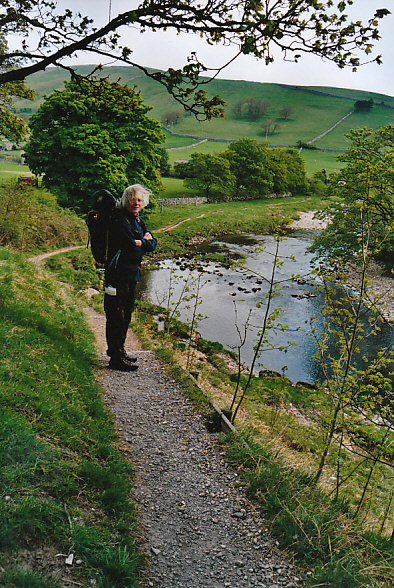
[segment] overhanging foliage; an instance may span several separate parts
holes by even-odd
[[[355,68],[360,64],[360,53],[371,54],[373,42],[379,39],[379,20],[390,13],[386,8],[376,10],[366,22],[352,21],[344,12],[354,0],[194,0],[187,2],[180,0],[143,0],[134,9],[112,15],[104,26],[96,26],[94,19],[79,13],[75,14],[69,9],[59,10],[58,3],[51,0],[1,0],[0,25],[5,35],[13,35],[14,48],[0,57],[0,84],[20,80],[51,65],[57,65],[70,69],[63,60],[83,50],[106,58],[111,57],[136,67],[165,86],[170,93],[188,110],[207,118],[221,115],[223,103],[217,95],[209,99],[200,85],[206,83],[199,76],[206,71],[210,77],[217,75],[227,64],[213,69],[202,63],[194,51],[187,59],[186,65],[179,69],[169,68],[166,72],[150,71],[142,64],[133,61],[132,48],[121,44],[120,27],[128,26],[139,32],[165,30],[173,30],[180,33],[193,33],[203,37],[210,45],[223,44],[234,47],[234,54],[229,63],[241,54],[254,56],[269,65],[274,59],[273,52],[274,47],[280,50],[284,58],[296,61],[305,53],[313,53],[333,62],[341,68],[348,66]],[[2,64],[11,59],[24,60],[11,70],[3,71]],[[370,58],[380,63],[380,55]]]

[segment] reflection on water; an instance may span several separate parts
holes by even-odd
[[[270,278],[275,249],[275,239],[271,236],[242,235],[227,241],[222,240],[204,246],[206,250],[225,253],[230,263],[224,266],[213,262],[200,263],[204,271],[201,294],[202,302],[197,309],[200,314],[207,317],[198,324],[198,329],[204,339],[219,341],[227,348],[232,349],[240,342],[236,326],[236,317],[241,334],[250,309],[252,310],[246,342],[242,349],[242,361],[250,366],[258,330],[261,326],[265,311],[264,296],[268,289],[267,282],[261,276]],[[281,282],[280,293],[273,301],[272,308],[284,307],[281,323],[288,326],[288,332],[274,334],[271,339],[275,346],[285,345],[289,340],[296,344],[285,353],[277,350],[265,351],[255,365],[256,370],[265,368],[280,372],[287,365],[286,375],[293,381],[320,382],[323,378],[321,367],[315,357],[317,348],[309,326],[312,317],[317,317],[317,327],[322,328],[322,315],[323,293],[309,298],[314,290],[309,278],[312,267],[312,255],[306,251],[313,237],[310,233],[298,232],[281,243],[279,253],[283,263],[275,272],[275,282]],[[148,299],[155,304],[166,306],[169,294],[170,267],[173,267],[172,300],[177,302],[186,279],[190,280],[197,275],[180,262],[176,265],[170,260],[161,263],[160,269],[145,273],[141,287]],[[393,339],[392,330],[387,326],[375,337],[367,341],[362,352],[372,358],[377,350],[389,344]],[[179,307],[181,320],[187,320],[190,313],[183,303]],[[244,259],[244,267],[236,269],[229,265],[240,259]],[[289,280],[294,273],[303,277],[298,283]],[[331,340],[329,352],[334,348],[336,341]]]

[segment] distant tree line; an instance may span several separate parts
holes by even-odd
[[[270,149],[264,144],[252,139],[245,138],[231,144],[225,152],[214,154],[194,153],[188,162],[179,163],[174,166],[174,175],[185,180],[185,185],[194,189],[211,200],[226,200],[234,198],[245,199],[252,199],[264,197],[272,193],[282,194],[287,193],[305,194],[309,187],[305,171],[303,159],[299,155],[296,150],[287,148]]]

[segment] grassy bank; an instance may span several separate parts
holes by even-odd
[[[181,205],[164,207],[163,211],[158,211],[149,216],[148,227],[153,231],[181,223],[175,230],[161,231],[158,235],[160,239],[160,247],[158,253],[163,256],[173,256],[185,254],[185,249],[195,238],[199,241],[221,235],[245,232],[268,234],[287,224],[289,219],[296,218],[299,211],[318,209],[322,205],[321,200],[315,197],[298,196],[287,198],[278,198],[249,201],[214,203],[199,205]]]
[[[0,431],[0,585],[6,587],[59,587],[69,580],[77,585],[130,587],[136,585],[136,572],[139,559],[133,540],[134,515],[129,496],[133,474],[129,464],[123,457],[112,419],[94,377],[95,353],[92,334],[87,330],[82,310],[71,292],[63,288],[49,275],[6,249],[0,249],[1,350],[0,403],[2,415]],[[65,566],[65,557],[74,554],[73,566]]]

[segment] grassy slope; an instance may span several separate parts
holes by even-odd
[[[187,116],[182,109],[166,92],[159,84],[147,78],[137,70],[131,67],[113,67],[104,69],[111,79],[119,80],[129,85],[138,85],[145,101],[153,107],[151,115],[160,120],[165,112],[177,109],[182,115],[181,121],[174,126],[174,132],[227,139],[237,139],[243,136],[265,141],[264,121],[273,118],[279,123],[280,127],[276,133],[268,138],[268,142],[275,144],[294,144],[299,140],[308,141],[325,131],[352,110],[352,101],[334,97],[314,94],[299,87],[297,89],[287,86],[228,80],[215,80],[207,87],[209,94],[220,94],[226,102],[226,119],[200,123],[191,116]],[[337,128],[315,144],[320,147],[345,148],[347,144],[344,134],[352,128],[363,126],[379,127],[394,121],[394,110],[375,105],[370,113],[353,115]],[[271,105],[265,116],[256,122],[234,119],[231,112],[233,104],[246,97],[251,97],[269,101]],[[39,98],[44,93],[49,94],[56,88],[61,88],[65,74],[63,71],[50,68],[45,72],[29,77],[29,84],[37,91]],[[329,88],[325,90],[342,95],[354,95],[360,98],[372,98],[379,102],[394,104],[394,98],[377,94],[353,90]],[[198,151],[207,152],[224,150],[227,145],[210,142],[197,148]],[[170,137],[166,146],[171,147],[193,143],[192,139]],[[193,150],[170,152],[170,160],[189,158]],[[285,106],[292,106],[293,112],[288,121],[280,120],[278,113]],[[34,104],[19,100],[17,107],[31,107],[34,112],[40,103],[41,97]],[[313,159],[322,161],[320,168],[325,167],[326,154],[316,154]],[[315,171],[315,166],[309,166],[307,157],[307,173]],[[85,73],[89,72],[89,66],[80,67],[81,72]]]
[[[26,586],[40,588],[63,585],[59,578],[68,575],[63,558],[55,558],[56,553],[74,554],[82,563],[70,569],[71,578],[81,585],[90,585],[90,579],[98,586],[135,586],[137,557],[131,530],[134,523],[132,506],[129,501],[132,471],[122,457],[112,421],[94,377],[95,352],[92,333],[87,329],[81,307],[73,294],[60,287],[50,275],[6,249],[0,249],[0,281],[2,360],[0,371],[0,408],[2,415],[0,430],[0,584],[5,587]]]

